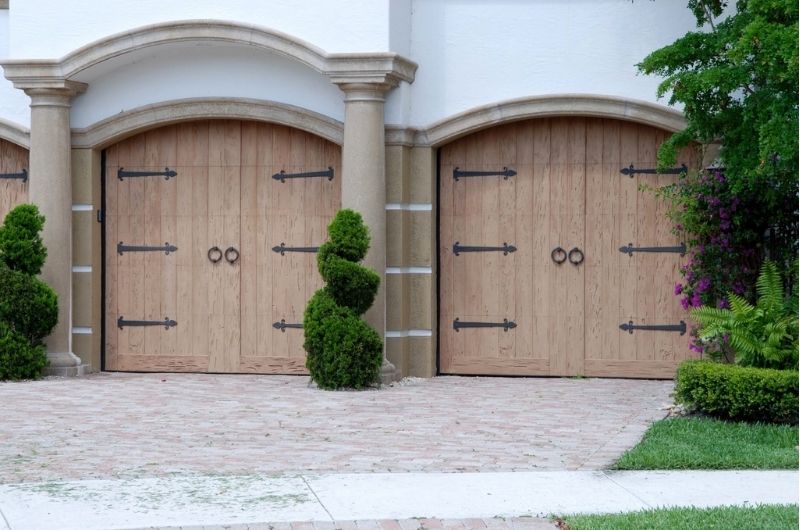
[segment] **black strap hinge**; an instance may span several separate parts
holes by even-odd
[[[680,167],[668,168],[661,170],[654,168],[636,168],[633,163],[628,167],[620,169],[621,174],[628,175],[631,179],[636,174],[682,174],[688,172],[688,167],[683,163]]]
[[[504,180],[517,174],[515,170],[504,167],[499,171],[495,170],[487,171],[476,171],[460,170],[459,167],[455,167],[453,171],[453,177],[455,181],[459,181],[460,178],[467,177],[476,177],[499,176],[503,176]]]
[[[326,170],[295,173],[287,173],[283,170],[273,175],[272,178],[281,182],[284,183],[286,179],[325,177],[330,181],[334,179],[334,168],[329,166]]]
[[[118,168],[118,178],[121,182],[125,178],[149,177],[152,176],[164,176],[166,180],[177,176],[177,172],[166,167],[164,171],[160,172],[156,171],[125,171],[123,167]]]
[[[457,317],[453,322],[453,329],[457,332],[463,328],[503,328],[506,333],[510,329],[517,328],[517,324],[513,321],[508,320],[507,318],[502,321],[504,322],[473,322],[461,321]]]
[[[287,252],[295,252],[314,253],[319,251],[319,247],[287,247],[283,242],[278,246],[272,247],[272,251],[280,254],[283,256]]]
[[[622,324],[618,327],[623,331],[627,331],[631,334],[633,334],[634,330],[651,331],[657,331],[678,332],[682,335],[684,335],[687,328],[685,322],[681,320],[679,324],[642,325],[636,325],[631,321]]]
[[[504,242],[502,246],[494,246],[496,247],[488,246],[468,246],[460,245],[460,242],[455,242],[453,246],[453,253],[457,256],[464,252],[503,252],[504,256],[510,253],[516,252],[517,248]]]
[[[158,320],[125,320],[123,316],[120,316],[117,321],[118,328],[121,329],[126,326],[142,327],[145,326],[162,326],[166,329],[177,326],[177,322],[167,317],[162,321]]]
[[[277,322],[273,322],[272,327],[281,331],[285,333],[286,328],[295,329],[303,329],[303,323],[286,323],[284,318]]]
[[[678,253],[682,256],[685,255],[687,248],[684,242],[677,246],[649,247],[634,247],[632,243],[627,246],[619,247],[619,252],[625,253],[632,257],[634,252],[659,253]]]
[[[27,170],[23,168],[20,172],[12,173],[0,173],[0,179],[17,179],[23,182],[27,182],[28,178],[28,174]]]
[[[119,242],[117,246],[117,251],[120,256],[125,252],[148,252],[163,251],[167,255],[178,250],[178,247],[167,242],[162,246],[146,246],[128,245],[124,245],[123,242]]]

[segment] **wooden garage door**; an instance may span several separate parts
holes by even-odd
[[[216,120],[168,126],[127,139],[107,150],[105,171],[106,251],[106,305],[105,364],[107,370],[284,373],[304,373],[302,318],[305,303],[322,282],[316,270],[314,249],[325,240],[325,228],[340,204],[340,147],[313,135],[283,126],[252,122]]]
[[[673,377],[676,363],[688,356],[686,336],[677,331],[659,331],[646,328],[621,329],[620,325],[679,327],[684,315],[671,288],[679,276],[680,254],[669,248],[648,252],[623,252],[621,247],[677,247],[681,244],[671,233],[664,206],[640,186],[666,184],[677,176],[634,173],[633,178],[621,173],[622,167],[655,168],[657,147],[668,134],[647,126],[618,121],[586,118],[555,118],[513,123],[470,135],[440,149],[440,368],[443,373],[517,375],[592,375],[634,377]],[[692,167],[692,153],[687,151],[682,161]]]
[[[24,148],[5,140],[0,139],[0,225],[7,213],[17,205],[26,202],[28,197],[27,171],[28,167],[28,151]]]

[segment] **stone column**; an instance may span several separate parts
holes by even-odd
[[[72,351],[71,339],[72,283],[72,197],[70,107],[72,97],[86,88],[84,84],[64,80],[59,83],[50,83],[46,86],[32,86],[23,88],[31,100],[30,156],[29,182],[29,201],[37,205],[46,220],[43,232],[43,240],[48,252],[41,276],[58,294],[59,310],[58,323],[52,333],[45,340],[50,364],[45,373],[53,375],[77,375],[83,372],[80,360]]]
[[[363,265],[375,270],[381,276],[381,284],[374,304],[365,316],[365,320],[384,337],[386,327],[385,271],[386,267],[386,222],[385,207],[386,199],[384,121],[384,111],[385,93],[393,86],[388,83],[344,83],[339,85],[345,94],[345,116],[342,161],[342,207],[359,211],[370,230],[371,244]],[[386,359],[385,346],[381,378],[384,385],[395,379],[396,368]]]
[[[394,53],[362,54],[333,54],[327,57],[327,76],[344,92],[345,114],[342,167],[342,207],[353,209],[361,213],[370,231],[371,245],[364,264],[380,274],[381,284],[375,303],[365,316],[365,320],[385,339],[386,323],[385,271],[386,267],[386,219],[385,128],[384,105],[386,93],[403,81],[411,83],[418,65]],[[384,358],[381,376],[383,384],[395,379],[396,369],[386,358],[384,343]]]

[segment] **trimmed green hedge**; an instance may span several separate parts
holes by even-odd
[[[678,369],[676,385],[676,400],[692,409],[724,419],[781,423],[798,423],[798,371],[755,368],[704,361],[693,360],[682,363]]]

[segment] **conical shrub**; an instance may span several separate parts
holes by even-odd
[[[319,271],[327,285],[315,293],[307,305],[304,317],[305,349],[307,353],[306,365],[312,378],[320,388],[329,389],[351,388],[360,389],[375,385],[379,382],[383,345],[380,335],[360,318],[373,304],[380,281],[380,275],[358,263],[366,256],[370,240],[368,230],[359,213],[347,208],[339,211],[328,227],[328,241],[320,247],[317,257]]]

